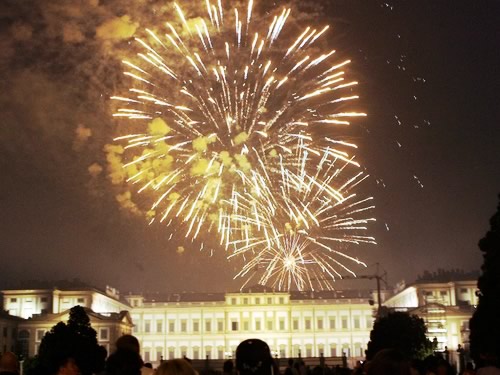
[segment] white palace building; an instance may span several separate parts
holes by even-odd
[[[359,291],[276,292],[260,287],[233,293],[195,293],[132,295],[121,297],[115,289],[107,288],[104,292],[89,286],[34,289],[16,289],[2,290],[4,314],[0,316],[0,351],[14,350],[28,356],[35,356],[44,334],[59,321],[67,321],[69,309],[76,304],[86,308],[101,345],[105,346],[110,353],[116,340],[121,334],[132,333],[140,340],[143,359],[147,362],[157,363],[161,360],[186,356],[193,359],[220,359],[233,357],[237,346],[244,339],[257,337],[266,341],[276,357],[337,357],[343,354],[350,358],[363,358],[376,312],[371,293]],[[415,284],[402,288],[384,302],[385,307],[396,310],[404,310],[422,317],[427,322],[429,339],[436,337],[441,348],[456,348],[458,344],[468,345],[468,321],[477,302],[475,280],[455,282]]]

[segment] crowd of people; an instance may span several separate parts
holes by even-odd
[[[353,369],[349,369],[344,360],[342,366],[328,367],[323,363],[313,368],[308,367],[301,358],[289,359],[286,368],[281,372],[277,360],[272,357],[269,346],[263,341],[259,339],[249,339],[240,343],[236,351],[235,363],[231,360],[224,361],[222,375],[284,375],[409,375],[456,375],[457,371],[444,357],[437,355],[430,356],[422,361],[410,361],[406,358],[396,349],[387,349],[379,351],[370,362],[358,361]],[[116,340],[116,350],[107,358],[105,368],[100,375],[199,375],[188,358],[164,360],[155,370],[150,363],[144,363],[140,355],[140,348],[138,339],[131,335],[125,335]],[[0,375],[20,375],[19,361],[14,353],[6,352],[0,356]],[[52,375],[82,375],[76,360],[70,356],[61,360],[55,367],[56,369]],[[468,363],[460,372],[461,375],[500,375],[500,369],[492,363],[476,371],[472,363]],[[220,371],[206,370],[207,374],[200,375],[219,375]]]

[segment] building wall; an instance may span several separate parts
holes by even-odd
[[[15,320],[8,317],[4,318],[0,317],[0,353],[4,353],[8,351],[15,351],[16,347],[17,334],[18,320]]]
[[[274,354],[280,357],[297,356],[307,357],[320,356],[340,356],[344,351],[349,356],[363,356],[366,348],[373,322],[373,307],[365,300],[290,300],[289,294],[283,293],[239,293],[226,294],[226,301],[210,302],[143,302],[141,307],[132,307],[131,316],[135,325],[133,333],[140,340],[142,354],[145,361],[157,362],[161,359],[177,358],[185,355],[194,359],[210,358],[217,359],[233,357],[238,344],[245,339],[257,337],[267,342]]]

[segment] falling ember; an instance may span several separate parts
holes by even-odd
[[[206,0],[207,16],[188,19],[179,5],[175,4],[177,23],[167,23],[166,29],[158,32],[147,29],[144,38],[136,38],[138,52],[134,58],[124,62],[125,73],[132,85],[128,93],[112,97],[122,106],[114,114],[121,128],[107,157],[123,168],[114,171],[116,183],[126,182],[136,190],[133,200],[148,205],[147,216],[150,223],[160,222],[181,229],[187,239],[203,241],[209,232],[216,233],[220,247],[228,251],[228,257],[244,256],[248,261],[238,276],[247,276],[256,265],[266,270],[258,281],[281,289],[331,287],[331,282],[313,282],[320,277],[340,277],[344,271],[351,272],[343,261],[363,263],[345,253],[344,244],[374,243],[374,239],[363,234],[372,218],[365,217],[372,207],[370,198],[357,198],[354,188],[366,178],[352,152],[357,147],[341,137],[340,132],[351,120],[366,114],[345,109],[347,104],[359,98],[350,91],[358,82],[347,80],[344,70],[350,62],[335,60],[335,51],[318,52],[316,43],[329,27],[314,29],[308,27],[296,37],[282,36],[291,9],[284,9],[276,14],[266,29],[252,18],[254,3],[250,0],[245,10],[236,10],[225,14],[220,2],[215,5]]]

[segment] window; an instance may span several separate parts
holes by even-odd
[[[298,318],[294,318],[293,321],[293,330],[298,330],[299,328],[299,322]]]
[[[279,330],[285,330],[285,322],[283,318],[280,318],[279,323]]]
[[[10,298],[10,302],[12,303],[16,303],[17,302],[17,298]]]
[[[247,297],[246,297],[244,298],[243,299],[243,304],[247,305],[248,303],[249,302]]]
[[[373,319],[369,316],[367,316],[366,319],[366,328],[371,329],[373,325],[372,320]]]
[[[342,329],[348,329],[348,321],[347,317],[342,317],[341,320],[341,325]]]
[[[169,347],[168,350],[168,359],[174,359],[175,357],[175,348],[173,347]]]
[[[334,317],[331,317],[329,318],[330,330],[334,330],[336,327],[336,322]]]
[[[205,321],[205,330],[206,332],[210,332],[211,330],[211,321]]]
[[[465,288],[461,288],[460,291],[460,293],[465,294],[467,293],[467,289]]]
[[[280,297],[279,300],[279,304],[284,304],[284,297]]]
[[[43,338],[45,334],[45,330],[37,330],[36,335],[36,340],[38,341],[42,341]]]
[[[193,359],[200,359],[200,354],[199,349],[198,347],[194,347],[193,350]]]
[[[268,320],[267,323],[267,329],[268,331],[272,331],[273,329],[273,322],[272,320]]]
[[[323,323],[323,319],[322,318],[318,318],[317,323],[317,328],[318,330],[322,330],[324,327]]]
[[[256,305],[260,304],[260,298],[256,297],[255,300],[255,304],[258,304]]]
[[[273,304],[273,298],[269,297],[267,299],[267,304]]]
[[[217,329],[219,332],[223,332],[224,330],[224,324],[223,320],[220,320],[220,318],[217,322]]]
[[[243,323],[243,329],[244,331],[248,331],[249,329],[249,322],[248,320],[244,320]]]
[[[219,346],[217,349],[217,358],[219,359],[223,359],[224,357],[223,347]]]
[[[236,299],[237,298],[231,298],[231,303],[232,305],[236,305],[237,304]]]
[[[144,362],[150,362],[151,358],[150,360],[150,350],[149,348],[145,348],[144,351]]]
[[[440,291],[440,295],[442,296],[446,296],[447,295],[447,291]]]
[[[330,355],[331,357],[335,357],[337,356],[337,352],[336,347],[335,345],[331,345],[330,350]]]
[[[306,318],[305,321],[305,328],[306,330],[310,330],[311,328],[311,320],[310,318]]]
[[[148,320],[146,320],[144,324],[144,329],[145,333],[149,333],[151,329],[151,322]]]
[[[175,333],[175,321],[173,320],[169,320],[169,332],[173,333],[174,331]]]
[[[257,319],[255,322],[255,329],[256,331],[260,331],[261,329],[261,323],[260,319]]]
[[[231,324],[231,330],[234,331],[238,331],[238,322],[236,321],[232,321]]]
[[[99,333],[99,340],[103,341],[107,341],[109,338],[109,329],[107,328],[100,328]]]
[[[162,322],[161,320],[156,322],[156,329],[157,333],[162,333],[163,329],[163,320]]]
[[[83,298],[77,298],[77,303],[84,303],[85,301],[85,299]]]
[[[138,333],[139,332],[139,328],[137,324],[136,323],[133,327],[133,331],[134,333]]]
[[[46,303],[47,301],[47,297],[41,297],[41,301],[42,303]]]
[[[359,329],[360,327],[360,318],[357,316],[355,316],[353,320],[354,329]]]
[[[187,330],[187,321],[185,320],[181,320],[181,332],[186,332]]]
[[[162,361],[163,359],[163,348],[161,347],[157,347],[156,350],[156,360],[158,361]]]
[[[199,321],[194,321],[193,324],[193,332],[199,332],[200,328],[199,325],[200,327]]]

